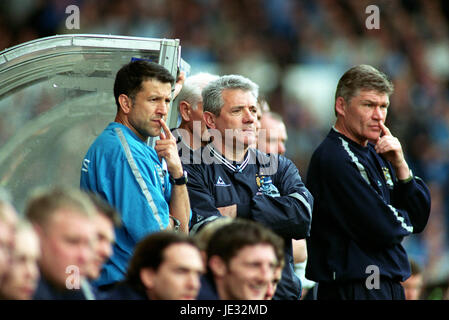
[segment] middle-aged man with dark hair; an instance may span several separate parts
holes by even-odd
[[[123,279],[136,243],[150,233],[168,229],[178,229],[187,233],[189,228],[190,208],[186,184],[187,179],[179,156],[175,139],[164,121],[168,113],[174,79],[167,69],[155,63],[138,60],[123,66],[117,73],[114,85],[114,92],[117,108],[116,117],[97,138],[90,147],[83,161],[80,183],[81,188],[98,194],[117,210],[121,216],[122,226],[116,229],[116,240],[113,254],[103,268],[100,277],[96,282],[98,287],[110,286]],[[148,137],[160,137],[153,148],[147,144]]]
[[[336,123],[312,156],[307,177],[307,186],[317,201],[314,206],[311,232],[307,242],[309,254],[305,277],[318,282],[317,299],[339,300],[404,299],[404,290],[400,283],[411,275],[407,254],[401,243],[405,236],[420,232],[425,228],[430,212],[430,193],[424,182],[412,173],[405,159],[400,142],[384,124],[389,106],[389,97],[393,91],[393,85],[383,73],[368,65],[359,65],[348,70],[338,82],[335,98]]]
[[[199,249],[192,238],[182,233],[176,233],[172,231],[163,231],[149,235],[138,243],[133,256],[130,262],[127,274],[126,279],[107,293],[105,299],[120,300],[191,300],[196,298],[200,288],[200,276],[204,271],[204,266]]]
[[[308,234],[310,226],[313,198],[302,181],[297,168],[289,159],[277,154],[268,155],[251,147],[256,141],[256,129],[258,86],[247,78],[237,75],[227,75],[209,83],[202,91],[203,101],[203,117],[213,139],[211,143],[195,152],[201,152],[201,164],[184,165],[189,174],[188,190],[192,207],[192,225],[206,222],[214,215],[246,218],[263,224],[285,239],[285,265],[280,282],[276,290],[275,299],[299,299],[301,294],[301,284],[294,272],[292,250],[292,239],[304,239]]]
[[[283,265],[284,252],[284,242],[282,238],[258,222],[238,218],[216,230],[212,235],[207,244],[206,254],[207,258],[207,273],[202,280],[202,285],[198,299],[203,300],[262,300],[267,298],[267,293],[270,297],[274,294],[268,290],[274,290],[273,285],[276,270]]]

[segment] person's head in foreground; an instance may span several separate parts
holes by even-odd
[[[210,240],[207,248],[208,266],[208,270],[213,278],[218,294],[221,300],[260,300],[264,299],[273,280],[275,271],[283,259],[283,248],[284,244],[282,239],[271,231],[259,223],[247,220],[237,219],[232,223],[219,228],[213,235]]]
[[[193,239],[184,234],[170,231],[164,231],[151,234],[138,243],[130,263],[127,275],[127,282],[137,291],[144,294],[151,300],[192,300],[197,297],[200,287],[200,276],[204,271],[204,267],[200,252]]]
[[[96,232],[95,240],[93,246],[94,254],[92,260],[88,263],[87,272],[87,277],[91,280],[97,279],[100,275],[103,264],[110,258],[113,252],[113,246],[115,239],[115,234],[114,227],[118,227],[122,224],[119,216],[115,209],[97,195],[92,193],[88,193],[89,198],[95,206],[97,213],[93,218],[93,222],[95,226]]]
[[[29,202],[26,209],[26,216],[33,225],[41,245],[41,255],[39,261],[41,276],[53,287],[59,290],[67,289],[67,276],[75,269],[80,277],[86,277],[88,264],[91,260],[93,255],[93,243],[95,239],[95,226],[92,219],[97,214],[95,208],[85,193],[76,188],[56,188],[36,192]]]
[[[15,300],[27,300],[31,299],[37,286],[39,275],[39,271],[37,263],[40,256],[40,249],[39,240],[31,224],[26,221],[20,221],[17,226],[17,229],[15,235],[15,246],[12,255],[10,268],[8,269],[0,286],[0,296],[2,299]]]

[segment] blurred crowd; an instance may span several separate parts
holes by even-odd
[[[333,70],[342,70],[361,63],[374,65],[391,77],[395,86],[387,121],[389,127],[402,143],[414,174],[424,179],[432,191],[432,210],[429,224],[422,235],[409,238],[405,244],[410,256],[423,268],[430,295],[433,287],[447,286],[449,274],[449,112],[449,2],[442,0],[362,1],[354,0],[281,0],[153,0],[40,0],[3,0],[0,5],[0,50],[37,38],[67,33],[92,33],[181,39],[182,57],[192,66],[192,72],[205,71],[221,74],[240,73],[258,83],[272,110],[281,114],[286,122],[288,136],[286,156],[292,159],[305,177],[312,152],[327,133],[332,120],[321,115],[331,114],[334,91],[325,90],[324,83],[331,80],[333,89],[337,81]],[[68,15],[65,11],[68,5],[77,5],[80,9],[80,30],[68,30],[65,23]],[[369,30],[365,24],[368,14],[364,10],[373,3],[380,8],[380,28]],[[323,84],[310,89],[316,97],[297,93],[312,84],[303,82],[298,73],[319,74]],[[323,105],[317,95],[327,95],[331,104]]]

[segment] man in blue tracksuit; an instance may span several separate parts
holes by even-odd
[[[163,120],[167,116],[171,95],[171,91],[174,80],[168,70],[158,64],[141,61],[134,61],[122,67],[117,73],[114,85],[114,94],[117,106],[117,114],[114,122],[110,123],[92,144],[83,160],[80,183],[81,188],[98,194],[119,211],[123,225],[115,230],[116,240],[112,256],[103,268],[96,285],[101,286],[111,285],[123,279],[130,258],[137,242],[149,233],[170,228],[177,228],[188,233],[190,208],[186,185],[186,179],[177,150],[176,141]],[[147,145],[148,137],[160,137],[154,148]]]
[[[307,186],[315,199],[312,227],[307,243],[309,256],[306,271],[307,278],[318,282],[318,299],[349,300],[384,299],[404,299],[404,292],[400,282],[411,276],[407,255],[401,243],[405,236],[423,231],[430,213],[430,193],[423,181],[413,175],[405,159],[400,142],[384,124],[389,104],[389,96],[393,91],[393,86],[386,76],[371,66],[359,65],[348,70],[339,81],[336,92],[335,111],[337,118],[334,126],[312,156],[307,177]]]
[[[279,155],[268,155],[258,150],[248,147],[255,144],[256,134],[257,100],[258,90],[257,85],[242,76],[231,75],[222,77],[210,83],[202,90],[204,115],[203,116],[213,138],[213,142],[195,152],[193,164],[183,164],[189,175],[188,189],[192,211],[192,230],[213,215],[247,218],[261,223],[283,237],[285,242],[285,266],[274,299],[299,299],[301,292],[300,282],[293,270],[292,239],[304,239],[308,234],[310,226],[313,198],[304,185],[296,167],[289,159]]]

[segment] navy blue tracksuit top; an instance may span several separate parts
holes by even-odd
[[[285,243],[285,258],[286,264],[282,273],[282,277],[275,294],[274,299],[299,299],[301,292],[301,283],[294,271],[292,248],[292,239],[304,239],[309,233],[310,229],[313,198],[302,181],[297,168],[290,160],[282,156],[274,155],[268,155],[256,149],[249,149],[241,163],[230,162],[220,154],[210,144],[194,152],[198,157],[201,151],[201,159],[194,164],[183,164],[188,174],[188,180],[187,184],[192,212],[192,228],[203,219],[215,215],[221,215],[217,208],[237,204],[237,217],[245,218],[259,222],[272,230],[283,238]]]
[[[396,281],[405,281],[410,275],[410,269],[407,255],[401,243],[405,236],[422,231],[427,223],[430,211],[430,193],[426,185],[420,178],[416,177],[405,183],[398,180],[390,163],[375,152],[374,145],[370,143],[365,147],[354,142],[332,128],[329,134],[314,153],[311,160],[307,177],[307,186],[314,197],[313,220],[310,235],[307,239],[308,259],[306,270],[306,278],[319,282],[358,280],[367,279],[372,269],[371,265],[379,268],[380,275]]]

